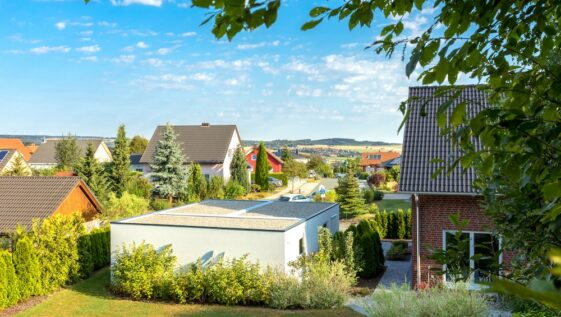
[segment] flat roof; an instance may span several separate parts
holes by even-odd
[[[333,203],[300,202],[262,201],[234,200],[208,200],[174,208],[112,222],[112,224],[128,224],[162,226],[173,226],[207,228],[232,229],[266,231],[285,231],[337,205]]]

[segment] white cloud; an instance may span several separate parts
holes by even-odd
[[[112,28],[117,26],[117,23],[105,21],[101,21],[97,23],[99,27],[100,26],[104,27],[108,27]]]
[[[181,37],[192,37],[197,35],[197,33],[195,32],[185,32],[181,34]]]
[[[249,43],[239,44],[238,43],[237,48],[241,50],[246,50],[264,47],[273,46],[278,46],[280,45],[280,41],[276,40],[276,41],[269,42]]]
[[[213,80],[214,78],[215,77],[211,74],[205,73],[195,73],[190,77],[192,80],[208,82]]]
[[[136,47],[143,49],[150,47],[145,43],[146,42],[140,41],[136,43]]]
[[[145,49],[149,47],[149,45],[142,41],[140,41],[136,43],[136,44],[128,46],[122,49],[127,52],[132,52],[136,49]]]
[[[134,4],[144,5],[151,6],[159,7],[163,4],[163,0],[111,0],[111,3],[115,6],[126,6]]]
[[[343,44],[342,43],[341,48],[346,49],[350,49],[355,48],[360,44],[356,42],[352,42],[354,43],[349,43]]]
[[[55,27],[59,30],[63,30],[65,29],[67,25],[66,22],[61,21],[56,23],[55,22]]]
[[[134,62],[136,58],[136,56],[134,55],[120,55],[119,57],[111,59],[112,62],[120,64],[130,64]]]
[[[67,53],[71,51],[71,49],[65,46],[39,46],[41,47],[31,48],[30,53],[36,54],[40,55],[50,53]]]
[[[171,48],[161,48],[156,51],[156,53],[159,55],[166,55],[170,53],[171,52]]]
[[[143,62],[151,66],[156,67],[160,67],[164,65],[164,63],[161,59],[155,58],[149,58],[143,61]]]
[[[81,61],[96,62],[98,61],[98,57],[96,56],[85,56],[80,58]]]
[[[85,31],[81,31],[80,34],[82,36],[90,36],[94,33],[93,32],[92,30],[89,30]]]
[[[76,52],[77,51],[89,54],[96,53],[100,51],[101,50],[100,46],[96,44],[97,45],[85,46],[78,48],[76,48]]]

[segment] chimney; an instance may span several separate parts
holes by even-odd
[[[204,122],[200,125],[204,127],[209,127],[210,125],[210,123],[208,122]]]

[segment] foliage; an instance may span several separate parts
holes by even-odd
[[[110,193],[104,210],[103,211],[103,217],[108,220],[112,220],[125,218],[146,213],[149,209],[149,201],[146,199],[129,193],[125,191],[119,198],[115,193]]]
[[[386,178],[385,173],[381,172],[374,172],[376,173],[372,173],[367,179],[367,184],[371,187],[377,188],[381,188],[385,183],[386,182]]]
[[[397,214],[396,212],[397,232],[397,238],[400,239],[404,239],[406,236],[406,225],[407,225],[406,221],[406,217],[404,212],[402,209],[398,209]]]
[[[87,147],[85,155],[81,158],[79,162],[74,168],[75,173],[82,178],[82,179],[88,186],[100,201],[105,202],[107,198],[107,195],[109,190],[109,186],[106,173],[103,166],[98,161],[95,157],[95,150],[90,142]]]
[[[185,187],[188,175],[184,165],[184,159],[183,152],[176,140],[176,135],[171,125],[167,124],[162,136],[155,148],[153,159],[154,163],[151,165],[152,171],[151,176],[155,187],[154,192],[161,197],[169,199],[170,203],[173,201],[173,198],[185,193]]]
[[[53,167],[49,168],[32,168],[32,175],[35,176],[55,176],[55,174],[60,170],[56,167]]]
[[[325,198],[323,198],[322,200],[321,195],[318,194],[313,197],[314,201],[319,202],[323,201],[324,202],[336,202],[337,200],[337,195],[335,191],[333,190],[327,190],[325,194]]]
[[[357,263],[356,259],[354,243],[354,235],[352,231],[343,232],[339,231],[333,235],[332,247],[331,252],[331,261],[338,261],[342,262],[345,266],[347,272],[354,276],[359,268],[359,263]]]
[[[224,179],[220,176],[212,176],[208,184],[207,191],[207,198],[212,199],[223,199],[225,195],[224,192]]]
[[[134,299],[168,299],[171,295],[171,287],[174,275],[173,272],[175,266],[176,260],[172,253],[171,245],[164,246],[160,250],[156,250],[153,246],[143,242],[138,245],[133,244],[129,247],[123,245],[119,251],[115,254],[115,261],[111,268],[112,280],[111,286],[114,291],[120,294],[129,296]]]
[[[245,195],[246,191],[245,187],[235,181],[231,180],[226,184],[225,188],[224,197],[227,199],[236,199],[244,195]]]
[[[363,220],[355,227],[350,227],[349,230],[354,233],[355,238],[354,243],[361,251],[361,267],[358,272],[358,276],[366,278],[375,277],[384,271],[384,256],[380,238],[378,233],[378,229],[375,222],[371,220]]]
[[[405,238],[410,239],[412,238],[412,213],[411,209],[407,209],[405,213],[405,219],[406,231]]]
[[[129,147],[131,155],[133,153],[140,154],[144,152],[148,144],[148,140],[140,135],[136,135],[130,140]]]
[[[78,144],[75,136],[68,134],[69,135],[57,141],[55,145],[55,157],[57,164],[57,168],[65,170],[72,169],[79,161],[82,155],[81,150]]]
[[[452,288],[433,288],[420,292],[415,291],[410,289],[408,285],[404,284],[399,287],[394,284],[388,289],[382,289],[373,293],[368,300],[363,302],[363,307],[369,317],[391,317],[405,314],[412,317],[432,316],[437,317],[459,316],[481,317],[485,317],[489,314],[487,302],[482,294],[478,292],[468,290],[467,285],[461,284],[456,285]]]
[[[125,185],[125,191],[129,193],[146,199],[150,199],[153,191],[153,187],[149,180],[143,176],[143,174],[139,172],[130,172],[127,181]]]
[[[358,182],[353,175],[349,169],[347,173],[344,177],[339,179],[338,183],[338,187],[335,189],[338,196],[338,201],[340,205],[340,209],[341,213],[346,217],[350,217],[365,213],[367,212],[363,197],[360,192]]]
[[[358,174],[358,178],[361,180],[367,180],[368,176],[369,178],[370,173],[366,172],[359,172]]]
[[[309,160],[306,165],[307,170],[313,170],[319,175],[323,177],[330,177],[333,175],[333,171],[330,165],[326,163],[320,155],[316,154],[312,154],[309,159]]]
[[[152,199],[154,200],[150,201],[150,208],[154,210],[154,211],[158,211],[172,208],[174,206],[173,205],[169,200],[161,199]]]
[[[408,247],[406,243],[405,244],[401,243],[396,243],[394,242],[386,254],[386,258],[389,260],[396,261],[400,261],[407,260]]]
[[[187,200],[190,202],[194,202],[202,200],[206,198],[207,183],[205,178],[203,174],[202,175],[202,170],[200,165],[196,163],[191,163],[188,171],[187,184]]]
[[[400,176],[400,166],[398,165],[394,165],[393,167],[386,172],[386,175],[387,181],[392,181],[399,182]]]
[[[247,166],[247,160],[241,145],[236,148],[233,156],[232,161],[230,165],[230,171],[231,175],[230,180],[234,181],[242,185],[246,190],[246,194],[249,190],[250,184],[250,180],[248,179]]]
[[[288,147],[288,146],[285,145],[281,150],[281,154],[280,158],[286,163],[292,160],[293,160],[292,154],[291,153]]]
[[[308,174],[308,172],[304,163],[298,162],[294,160],[289,160],[284,163],[282,170],[286,178],[290,178],[294,183],[294,178],[306,178]],[[284,181],[283,179],[283,183],[284,185]]]
[[[258,150],[256,163],[255,174],[255,183],[259,185],[263,191],[269,188],[268,178],[269,170],[272,168],[268,162],[268,157],[266,149],[264,143],[261,141]]]
[[[368,188],[364,188],[362,191],[363,196],[364,200],[367,204],[371,204],[375,201],[379,201],[383,199],[384,195],[385,194],[381,191],[376,189]]]
[[[31,170],[26,163],[22,155],[18,153],[16,153],[14,160],[11,166],[3,172],[0,176],[29,176],[33,175]]]
[[[117,136],[115,140],[115,146],[113,150],[110,172],[110,177],[113,191],[119,196],[125,191],[128,178],[130,174],[130,153],[129,142],[126,137],[125,125],[121,124],[118,129]]]
[[[20,298],[20,289],[24,286],[20,284],[17,276],[15,270],[14,265],[12,259],[12,254],[8,251],[4,250],[0,250],[0,309],[16,304]]]

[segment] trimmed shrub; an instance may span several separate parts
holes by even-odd
[[[153,187],[149,180],[142,175],[142,173],[136,172],[132,172],[129,176],[125,184],[125,191],[130,194],[145,198],[146,199],[150,199],[153,191]]]
[[[225,189],[224,198],[229,199],[235,199],[245,195],[246,191],[245,187],[241,185],[235,181],[229,181],[226,185]]]
[[[19,287],[20,285],[18,279],[16,275],[15,269],[13,264],[12,255],[9,251],[4,250],[0,250],[0,308],[8,307],[17,303],[20,299],[20,291]]]
[[[372,190],[373,194],[373,198],[372,196],[373,201],[379,201],[383,199],[384,197],[384,193],[382,191],[378,190]]]
[[[404,243],[394,242],[388,251],[386,255],[387,260],[398,261],[406,260],[407,258],[407,247],[408,249],[407,243],[403,244]]]
[[[223,199],[224,197],[224,180],[222,177],[218,176],[213,176],[209,179],[211,180],[208,182],[207,194],[207,198],[210,199]]]
[[[20,285],[22,285],[20,294],[22,301],[32,296],[41,294],[41,265],[37,256],[37,252],[30,238],[26,235],[17,240],[14,251],[12,255],[12,258],[16,274]]]
[[[374,192],[372,189],[368,188],[364,188],[362,191],[363,197],[365,201],[365,203],[369,204],[373,202],[374,200]]]
[[[92,253],[92,243],[88,235],[83,235],[78,238],[79,265],[80,265],[80,278],[86,278],[93,272],[95,263],[94,264],[94,259]]]
[[[115,263],[111,266],[112,282],[112,289],[117,293],[129,296],[136,300],[143,299],[165,299],[172,298],[173,294],[172,289],[173,272],[176,262],[176,258],[172,254],[171,245],[164,246],[158,251],[151,245],[143,242],[139,245],[133,244],[130,248],[123,245],[121,249],[115,256]]]
[[[325,197],[322,201],[321,195],[318,194],[314,195],[313,200],[317,202],[336,202],[337,200],[337,195],[335,191],[333,190],[329,190],[325,192]]]
[[[406,237],[407,239],[411,239],[412,237],[412,211],[409,207],[406,212]]]
[[[90,253],[93,263],[93,270],[97,270],[102,268],[108,266],[110,262],[110,235],[109,226],[95,229],[88,234],[86,236],[90,242]]]
[[[358,272],[358,276],[366,278],[374,277],[384,271],[384,260],[383,251],[376,223],[371,220],[362,220],[356,228],[348,228],[354,231],[356,237],[354,241],[356,245],[360,248],[361,258],[361,267]]]
[[[130,217],[148,212],[149,208],[149,203],[147,199],[129,193],[125,191],[123,192],[121,197],[117,197],[114,193],[110,193],[103,215],[103,217],[109,220],[124,218]]]
[[[388,215],[387,220],[388,218],[387,227],[387,233],[386,238],[392,239],[396,239],[397,237],[397,221],[395,213],[391,211],[386,215]]]
[[[370,174],[367,172],[359,172],[358,174],[358,178],[361,180],[366,180],[369,176]]]
[[[402,209],[398,209],[396,215],[397,237],[399,239],[404,239],[406,235],[407,225],[404,211]]]

